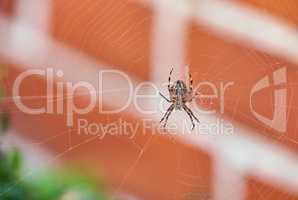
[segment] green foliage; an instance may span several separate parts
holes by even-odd
[[[8,113],[6,112],[1,112],[0,115],[0,133],[4,133],[9,127],[10,123],[10,117]]]
[[[56,199],[67,200],[71,199],[74,200],[102,200],[107,199],[103,191],[99,189],[96,183],[87,177],[81,175],[77,172],[69,171],[57,171],[48,173],[41,175],[34,179],[29,182],[33,182],[32,187],[35,191],[33,196],[31,196],[31,200],[52,200]]]
[[[0,134],[6,131],[9,125],[9,114],[7,112],[3,112],[2,108],[1,110],[0,108]],[[5,96],[5,93],[4,88],[3,88],[1,83],[3,78],[7,72],[4,72],[7,70],[2,66],[0,66],[0,104]]]
[[[22,158],[20,152],[14,150],[7,153],[1,153],[0,158],[0,199],[3,200],[106,200],[107,198],[103,190],[99,188],[95,181],[71,170],[59,171],[48,171],[42,174],[36,175],[38,174],[31,175],[27,177],[21,173],[22,163]]]
[[[1,153],[0,166],[0,199],[3,200],[20,200],[24,199],[28,195],[26,191],[26,187],[19,178],[20,174],[21,162],[21,157],[20,153],[16,150],[14,150],[8,153]]]

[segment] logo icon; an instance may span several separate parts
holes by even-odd
[[[266,76],[257,82],[252,89],[250,95],[250,109],[253,114],[258,120],[266,125],[271,128],[279,132],[283,133],[287,131],[287,90],[286,86],[287,80],[287,71],[285,67],[283,68],[277,69],[277,70],[273,72],[273,83],[270,83],[270,77]],[[266,117],[262,115],[255,111],[253,107],[253,97],[255,93],[261,92],[266,89],[272,88],[273,87],[274,88],[273,97],[273,108],[274,106],[272,119]]]

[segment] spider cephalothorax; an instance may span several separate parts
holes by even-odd
[[[173,68],[170,73],[170,75],[168,79],[168,89],[170,97],[170,100],[161,93],[160,94],[163,98],[171,104],[167,111],[164,115],[160,122],[163,122],[165,119],[164,127],[166,127],[168,119],[173,110],[184,110],[188,115],[191,120],[192,124],[192,128],[193,130],[195,126],[194,122],[194,118],[198,123],[199,121],[190,108],[187,107],[186,103],[190,102],[194,99],[195,95],[193,93],[193,82],[191,74],[189,74],[189,89],[186,85],[184,81],[180,80],[175,81],[172,85],[171,81],[171,77],[173,70]]]

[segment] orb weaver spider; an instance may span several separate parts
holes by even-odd
[[[169,107],[164,115],[160,121],[161,124],[164,120],[165,121],[164,125],[164,129],[166,127],[169,117],[174,109],[177,110],[181,110],[183,109],[188,115],[191,121],[192,125],[192,131],[195,127],[194,119],[199,123],[200,123],[199,119],[195,116],[191,109],[187,107],[186,103],[190,103],[197,95],[198,94],[193,94],[193,80],[191,75],[189,72],[189,87],[188,89],[184,81],[180,80],[175,81],[172,85],[171,81],[171,77],[173,72],[173,68],[172,67],[168,80],[168,89],[170,97],[170,99],[169,99],[164,95],[160,92],[159,93],[163,99],[164,98],[167,102],[171,103],[171,106]]]

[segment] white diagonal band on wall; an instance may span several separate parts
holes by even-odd
[[[298,58],[297,54],[298,50],[298,32],[296,27],[282,20],[265,13],[258,12],[257,10],[236,2],[227,0],[184,0],[180,1],[172,0],[139,0],[149,6],[155,6],[155,1],[162,2],[167,5],[167,9],[176,12],[176,15],[184,15],[196,21],[196,22],[212,29],[214,33],[225,38],[228,36],[230,41],[232,41],[255,48],[262,51],[284,58],[294,63],[298,63]]]
[[[52,8],[52,4],[51,0],[17,0],[15,6],[16,8],[15,23],[25,24],[23,25],[29,26],[38,31],[45,33],[47,33],[50,27]]]
[[[242,171],[235,170],[234,166],[222,157],[217,157],[215,154],[215,162],[213,166],[214,173],[213,178],[214,176],[213,182],[215,185],[215,187],[213,187],[213,196],[212,196],[214,200],[238,200],[245,199],[246,193],[246,185],[245,178],[241,172]]]
[[[152,49],[151,67],[152,72],[151,76],[152,80],[155,84],[160,85],[166,82],[170,71],[172,67],[174,70],[173,77],[179,78],[175,75],[179,74],[180,75],[185,73],[184,69],[185,64],[184,61],[185,45],[185,41],[187,37],[187,25],[188,19],[183,15],[179,15],[177,18],[177,13],[172,10],[168,9],[167,5],[162,1],[156,1],[154,3],[153,26]],[[175,22],[170,22],[168,19],[175,20]],[[185,77],[178,77],[183,78]]]

